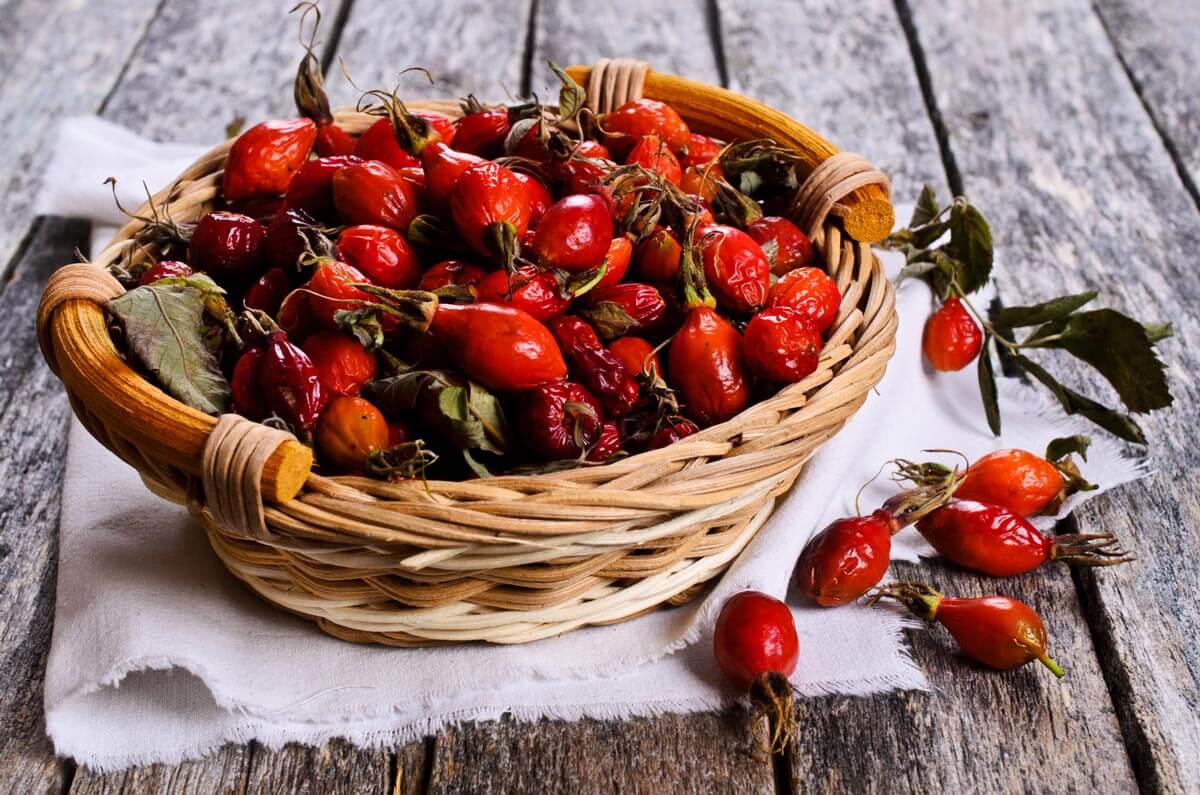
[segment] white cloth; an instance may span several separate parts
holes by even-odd
[[[918,338],[931,302],[926,288],[914,283],[901,291],[898,349],[882,384],[842,432],[819,451],[754,541],[704,599],[686,607],[526,645],[394,649],[338,642],[321,634],[312,624],[268,607],[225,571],[183,509],[152,497],[132,470],[103,449],[76,422],[71,430],[64,486],[56,617],[45,687],[46,726],[58,752],[98,770],[197,757],[227,741],[256,740],[274,748],[290,741],[317,743],[338,735],[358,744],[397,744],[457,721],[493,718],[507,712],[521,718],[612,718],[714,709],[739,697],[721,678],[710,655],[711,626],[726,597],[748,587],[783,597],[795,559],[811,534],[838,516],[854,514],[854,496],[885,460],[899,456],[919,459],[923,448],[955,448],[971,457],[1005,445],[1041,450],[1050,438],[1083,430],[1010,381],[1002,382],[1003,439],[991,438],[982,416],[973,372],[935,375],[922,366]],[[127,208],[137,206],[144,179],[156,190],[182,170],[201,148],[151,143],[97,119],[79,119],[62,126],[39,211],[90,218],[100,226],[121,223],[103,179],[112,174]],[[927,685],[909,658],[901,636],[906,621],[895,611],[854,606],[824,611],[792,600],[802,651],[793,681],[800,694],[865,694]],[[1143,467],[1121,456],[1119,447],[1098,434],[1083,473],[1107,489],[1138,476]],[[930,551],[911,529],[896,537],[895,556],[911,560]],[[879,503],[889,491],[883,478],[864,492],[863,505]]]

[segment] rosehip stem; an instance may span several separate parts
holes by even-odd
[[[884,599],[892,599],[901,603],[913,614],[930,623],[935,622],[938,607],[943,597],[937,590],[923,583],[912,581],[901,581],[886,585],[878,586],[867,593],[864,598],[867,605],[873,605]]]
[[[1051,551],[1051,559],[1061,561],[1072,565],[1092,567],[1101,567],[1117,565],[1135,560],[1136,556],[1124,549],[1117,538],[1110,533],[1100,534],[1071,534],[1056,536]]]

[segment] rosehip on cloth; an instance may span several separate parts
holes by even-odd
[[[923,331],[922,348],[926,358],[935,369],[941,371],[956,371],[965,368],[977,357],[982,347],[982,331],[959,298],[951,296],[927,320]]]

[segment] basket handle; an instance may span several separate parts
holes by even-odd
[[[125,292],[119,283],[105,271],[91,264],[79,263],[62,267],[52,276],[42,296],[37,318],[39,340],[45,359],[66,386],[109,431],[130,443],[147,458],[198,478],[203,478],[206,446],[219,421],[172,398],[135,371],[124,361],[113,343],[107,327],[103,303]],[[295,496],[307,480],[313,461],[312,450],[294,439],[276,438],[274,450],[261,462],[261,497],[269,502],[284,502]],[[244,476],[230,487],[244,488]]]
[[[840,217],[846,233],[862,243],[878,242],[891,232],[895,219],[887,177],[860,156],[842,152],[812,130],[771,107],[728,90],[653,71],[643,62],[624,59],[602,59],[593,66],[574,65],[565,70],[573,79],[587,87],[589,109],[600,114],[643,95],[673,105],[695,131],[727,140],[767,137],[800,154],[811,172],[791,208],[792,218],[812,234],[822,226],[829,213]]]

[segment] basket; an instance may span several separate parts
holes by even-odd
[[[128,366],[110,338],[103,305],[123,289],[103,268],[131,247],[139,221],[128,224],[94,262],[59,269],[44,293],[37,323],[44,356],[65,385],[75,414],[92,435],[140,472],[149,489],[163,497],[189,506],[224,565],[261,597],[345,640],[407,646],[481,641],[519,644],[582,627],[616,622],[692,598],[747,546],[814,451],[842,427],[880,379],[893,350],[897,322],[892,289],[868,244],[888,233],[893,222],[886,178],[859,156],[840,152],[805,127],[777,111],[728,91],[649,70],[638,62],[602,61],[592,68],[572,67],[569,74],[587,87],[591,107],[600,112],[643,94],[672,104],[695,131],[730,140],[769,137],[798,152],[813,169],[791,205],[793,219],[809,232],[845,298],[814,373],[727,421],[666,447],[604,465],[531,476],[504,476],[460,482],[420,481],[392,483],[351,476],[327,477],[311,472],[312,452],[291,436],[233,415],[211,418],[171,398]],[[192,164],[171,191],[153,197],[178,221],[196,220],[216,199],[229,141]],[[362,132],[376,117],[340,110],[336,121],[352,134]],[[411,105],[458,115],[457,103],[435,101]]]

